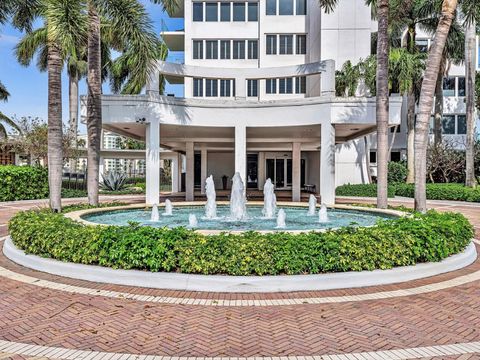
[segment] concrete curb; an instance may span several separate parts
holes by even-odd
[[[321,274],[315,275],[261,276],[231,276],[209,275],[195,275],[175,273],[155,273],[136,270],[119,270],[97,266],[68,263],[27,254],[16,247],[8,236],[4,242],[3,251],[4,255],[15,263],[31,269],[65,277],[95,282],[148,288],[191,291],[251,293],[256,292],[276,292],[329,290],[345,288],[353,288],[391,284],[409,281],[433,276],[457,270],[472,264],[477,258],[476,246],[471,242],[463,252],[452,256],[438,263],[426,263],[386,270]]]

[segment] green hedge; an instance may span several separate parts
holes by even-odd
[[[462,184],[451,183],[445,184],[435,183],[426,184],[426,195],[428,200],[452,200],[459,201],[480,202],[480,188],[475,189],[467,187]],[[397,196],[410,197],[414,197],[414,184],[397,184],[395,192]]]
[[[47,198],[49,193],[48,186],[48,172],[46,168],[38,167],[6,165],[8,166],[0,166],[0,201],[29,200],[43,198]]]
[[[54,258],[62,261],[105,266],[115,268],[189,273],[242,275],[313,274],[318,273],[386,269],[423,262],[438,261],[463,250],[474,236],[473,228],[462,214],[430,212],[424,215],[416,214],[411,218],[404,218],[382,221],[373,227],[365,228],[350,227],[319,233],[314,232],[297,234],[285,233],[262,234],[254,232],[239,234],[203,235],[184,228],[169,229],[135,225],[119,227],[113,226],[87,226],[73,221],[61,215],[44,210],[21,212],[14,216],[9,223],[9,230],[15,245],[29,253]]]
[[[343,196],[366,197],[377,197],[377,184],[347,184],[336,187],[336,196]],[[388,191],[388,197],[395,197],[395,187],[390,185],[389,184]]]
[[[480,202],[480,186],[475,189],[466,187],[462,184],[451,183],[447,184],[443,183],[428,183],[426,186],[426,195],[428,200],[448,200],[459,201]],[[346,185],[342,185],[336,188],[336,195],[341,196],[366,197],[376,197],[377,188],[376,184],[348,184]],[[397,183],[389,186],[388,193],[388,197],[392,197],[397,196],[413,198],[414,196],[414,184]]]

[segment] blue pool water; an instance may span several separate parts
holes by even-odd
[[[325,223],[318,222],[318,215],[308,216],[308,208],[293,207],[278,207],[277,211],[283,208],[286,214],[286,229],[277,229],[276,219],[265,219],[262,215],[262,206],[247,206],[248,219],[241,221],[234,221],[229,219],[229,206],[217,206],[218,219],[208,219],[204,218],[205,210],[203,206],[174,206],[172,216],[163,215],[163,207],[159,208],[160,218],[158,222],[150,221],[151,209],[140,209],[118,210],[90,214],[82,216],[83,219],[94,223],[112,225],[127,225],[132,221],[148,226],[173,228],[182,226],[189,227],[189,214],[195,214],[199,223],[196,229],[203,230],[239,230],[243,231],[250,230],[275,230],[279,231],[286,230],[318,230],[352,225],[357,226],[372,226],[379,220],[393,218],[387,215],[365,211],[334,209],[329,209],[328,213],[329,221]]]

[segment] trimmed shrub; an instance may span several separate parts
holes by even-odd
[[[389,162],[388,165],[388,182],[392,184],[397,183],[405,183],[408,173],[407,165],[403,162]]]
[[[336,187],[336,195],[339,196],[368,197],[377,197],[377,184],[347,184]],[[395,187],[390,185],[389,184],[388,191],[388,197],[395,197]]]
[[[48,184],[48,172],[46,168],[38,167],[6,165],[8,166],[0,166],[0,201],[30,200],[43,198],[47,198],[49,193]]]
[[[132,224],[128,226],[87,226],[46,210],[19,212],[10,221],[9,230],[15,245],[28,253],[63,261],[87,264],[95,264],[114,268],[206,274],[251,275],[306,274],[383,269],[441,260],[466,248],[474,235],[473,228],[463,215],[454,213],[439,213],[432,211],[425,214],[415,214],[411,217],[380,221],[376,226],[365,228],[348,227],[320,233],[315,232],[295,234],[289,233],[267,233],[247,232],[240,234],[203,235],[184,228],[157,228]]]
[[[430,200],[450,200],[457,201],[480,202],[480,188],[473,189],[465,186],[463,184],[451,183],[428,183],[426,186],[426,197]],[[414,198],[414,184],[396,184],[395,194],[399,196]]]

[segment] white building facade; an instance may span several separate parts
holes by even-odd
[[[184,51],[184,64],[158,62],[157,70],[171,83],[184,85],[184,98],[161,96],[158,91],[158,74],[152,77],[145,94],[134,96],[103,95],[103,128],[116,133],[146,141],[147,204],[159,203],[160,172],[161,148],[168,149],[172,162],[172,192],[184,192],[185,200],[194,200],[196,194],[204,193],[205,177],[213,175],[217,189],[228,189],[234,172],[239,172],[248,190],[262,190],[265,179],[270,178],[278,190],[290,191],[293,201],[299,201],[303,190],[316,192],[326,204],[334,204],[336,184],[365,182],[368,177],[363,138],[375,130],[375,98],[335,98],[335,72],[347,59],[355,62],[369,55],[372,27],[370,8],[361,0],[342,0],[333,14],[323,14],[316,0],[204,1],[184,0],[172,17],[184,18],[184,31],[162,33],[164,40],[171,51]],[[402,100],[399,96],[390,99],[390,126],[400,125]]]

